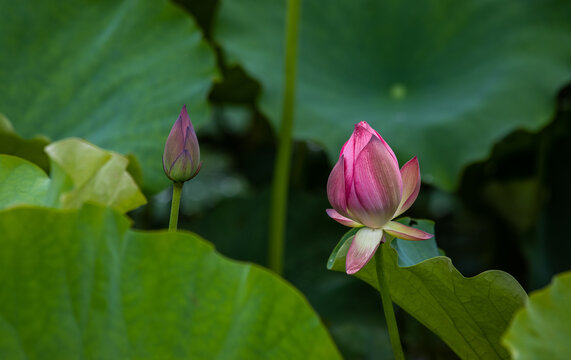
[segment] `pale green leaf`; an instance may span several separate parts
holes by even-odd
[[[33,163],[15,156],[0,154],[0,209],[24,204],[37,205],[45,205],[48,191],[50,184],[50,180],[44,171]]]
[[[13,133],[14,131],[13,126],[9,120],[1,113],[0,114],[0,133]]]
[[[67,139],[49,145],[46,150],[51,161],[51,171],[50,178],[39,168],[26,160],[6,155],[0,155],[0,209],[17,204],[32,204],[63,208],[77,208],[87,201],[110,206],[115,208],[121,212],[126,212],[146,203],[145,198],[127,171],[128,159],[116,153],[103,150],[89,143],[79,139]]]
[[[554,276],[552,283],[544,289],[531,293],[526,306],[517,312],[503,338],[503,342],[509,350],[514,360],[541,360],[545,359],[556,360],[567,360],[571,354],[571,271]]]
[[[276,275],[258,266],[231,260],[216,253],[209,243],[188,232],[143,232],[130,230],[127,218],[109,209],[88,205],[79,210],[66,210],[22,208],[0,211],[0,280],[3,290],[0,296],[0,358],[5,359],[239,359],[340,359],[339,354],[320,320],[301,293]]]

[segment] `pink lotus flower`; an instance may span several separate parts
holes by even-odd
[[[189,180],[196,176],[200,170],[201,165],[200,158],[200,151],[198,141],[190,119],[187,113],[186,106],[183,107],[177,120],[173,126],[166,142],[163,157],[163,168],[168,178],[175,182],[184,182]]]
[[[327,187],[328,198],[333,208],[325,210],[331,218],[346,226],[353,227],[363,227],[355,235],[346,258],[346,273],[354,274],[367,264],[372,257],[381,242],[385,242],[385,233],[405,240],[425,240],[431,238],[431,234],[391,220],[407,210],[416,200],[420,187],[420,173],[418,160],[415,156],[400,169],[394,152],[378,133],[363,121],[355,125],[355,130],[341,150],[340,156],[329,177]]]

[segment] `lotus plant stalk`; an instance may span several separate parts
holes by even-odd
[[[390,147],[379,134],[365,121],[356,124],[353,134],[341,149],[339,158],[328,179],[327,190],[328,199],[333,208],[325,210],[330,217],[345,226],[359,228],[353,239],[346,258],[346,274],[355,274],[369,262],[379,247],[386,242],[386,234],[405,240],[425,240],[431,238],[431,234],[405,225],[393,220],[411,207],[418,195],[420,188],[420,172],[418,158],[414,157],[399,169],[398,160]],[[404,359],[386,276],[383,265],[381,250],[376,258],[376,267],[383,306],[395,357]]]
[[[301,7],[301,0],[288,0],[286,16],[286,35],[284,67],[284,83],[282,116],[273,178],[270,211],[268,246],[268,267],[278,274],[283,274],[287,202],[287,198],[290,174],[292,134],[294,121],[294,113],[296,81],[299,22]]]
[[[173,182],[173,194],[169,226],[170,231],[177,231],[180,200],[183,184],[187,181],[195,177],[200,170],[202,164],[200,160],[200,150],[198,140],[185,106],[184,105],[179,116],[172,128],[166,142],[163,157],[163,168],[167,177]]]

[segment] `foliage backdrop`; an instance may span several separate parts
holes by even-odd
[[[100,197],[91,193],[104,183],[110,169],[140,185],[149,203],[129,214],[136,229],[165,229],[168,220],[169,194],[160,161],[164,141],[183,103],[187,105],[201,143],[204,165],[200,175],[184,188],[181,225],[209,239],[227,257],[265,265],[269,194],[283,86],[284,1],[152,1],[132,0],[95,2],[79,0],[62,3],[0,0],[0,153],[19,156],[30,162],[2,154],[0,163],[0,219],[2,226],[2,281],[17,293],[39,294],[33,298],[0,297],[0,331],[0,350],[13,354],[29,353],[38,329],[24,324],[51,324],[48,310],[33,302],[48,288],[61,295],[84,283],[106,291],[101,299],[68,298],[69,303],[53,303],[60,317],[79,330],[63,342],[63,351],[96,345],[79,343],[88,332],[114,325],[112,313],[127,299],[140,299],[142,305],[132,309],[133,318],[154,327],[153,319],[191,316],[194,310],[176,298],[158,299],[155,292],[194,288],[212,291],[198,279],[176,285],[157,282],[168,274],[189,278],[194,272],[182,258],[171,264],[158,262],[150,255],[180,253],[217,268],[237,292],[226,287],[214,296],[230,292],[223,309],[237,309],[232,302],[238,292],[261,306],[278,329],[292,312],[301,316],[301,330],[277,345],[271,333],[259,338],[257,354],[238,347],[235,352],[253,358],[274,348],[294,356],[296,347],[319,357],[339,356],[324,328],[328,329],[345,359],[391,356],[377,292],[356,279],[326,270],[326,259],[346,230],[326,217],[325,186],[330,167],[356,121],[368,120],[394,148],[401,163],[418,154],[424,182],[418,201],[407,215],[435,220],[438,243],[463,276],[473,276],[487,269],[507,270],[529,291],[547,285],[552,275],[570,268],[566,213],[571,192],[565,182],[570,172],[561,165],[571,154],[570,130],[571,112],[571,3],[563,0],[531,1],[509,3],[441,0],[428,3],[393,1],[303,1],[300,41],[296,120],[288,217],[285,277],[306,296],[325,327],[295,288],[254,265],[238,264],[215,253],[205,241],[192,234],[175,236],[159,232],[144,233],[130,229],[122,213],[142,203],[139,191],[131,188],[131,205],[114,205],[112,192],[98,205],[83,205]],[[42,149],[47,143],[72,136],[82,137],[104,148],[129,156],[129,166],[119,154],[105,153],[99,166],[109,163],[107,170],[96,167],[85,178],[75,178]],[[449,347],[402,310],[397,313],[407,353],[412,357],[454,357]],[[122,324],[124,334],[102,351],[117,354],[167,351],[141,331]],[[87,248],[85,229],[104,229],[91,248],[82,253],[92,272],[76,276],[74,254],[61,252],[52,262],[41,254],[57,253],[56,239]],[[258,297],[252,282],[266,281],[284,302],[273,308],[271,294]],[[180,324],[173,320],[170,324],[208,336],[207,324]],[[17,241],[31,219],[41,219],[38,229],[22,242]],[[241,319],[257,333],[255,314],[246,311]],[[18,202],[68,209],[10,208]],[[146,306],[161,310],[146,320],[137,316]],[[118,279],[143,274],[127,289]],[[124,347],[125,333],[139,340],[133,348]],[[225,342],[250,343],[229,331]],[[462,346],[443,336],[445,342],[460,355]],[[85,323],[88,314],[99,314],[102,323]],[[35,282],[40,273],[61,283]],[[209,351],[228,354],[225,349],[205,344]],[[296,338],[305,333],[312,333],[320,340]],[[29,319],[33,311],[43,315],[36,322]],[[49,235],[37,245],[35,238],[44,233]],[[30,306],[14,309],[12,304],[21,302]],[[191,349],[182,347],[179,354],[190,354]],[[40,352],[46,338],[33,349]],[[28,342],[18,343],[17,332]],[[323,346],[310,348],[314,340]]]

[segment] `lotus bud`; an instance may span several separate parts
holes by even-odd
[[[163,157],[163,168],[168,178],[175,182],[184,182],[189,180],[196,176],[200,170],[201,166],[199,145],[196,134],[184,105],[179,116],[171,130],[166,142]]]
[[[346,226],[361,228],[355,235],[347,255],[346,272],[352,274],[360,270],[372,257],[381,242],[385,242],[385,234],[408,240],[428,240],[432,235],[392,220],[408,209],[417,198],[420,188],[420,173],[418,160],[415,156],[400,169],[396,156],[392,150],[379,134],[364,121],[355,125],[355,130],[341,150],[340,156],[329,177],[327,187],[328,198],[333,208],[325,210],[331,218]]]

